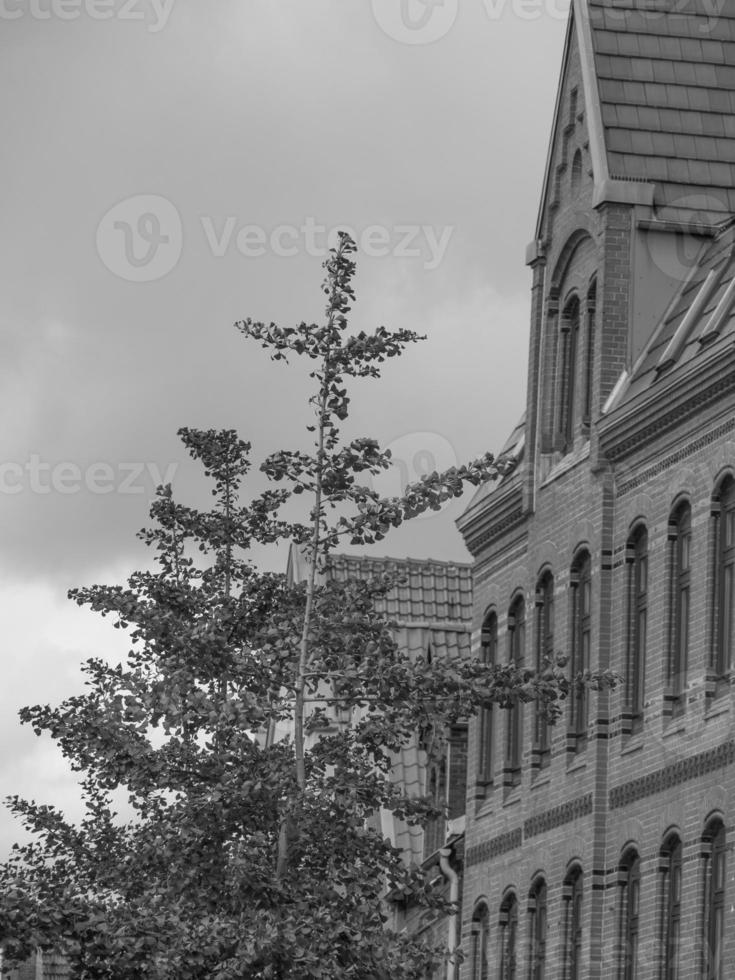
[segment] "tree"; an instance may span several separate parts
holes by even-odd
[[[361,480],[390,466],[390,456],[371,439],[344,439],[339,429],[349,412],[348,380],[379,377],[382,363],[421,338],[407,331],[349,334],[347,321],[355,271],[352,240],[344,234],[325,264],[325,323],[283,328],[246,319],[238,328],[281,360],[297,354],[311,362],[314,451],[278,451],[261,466],[274,485],[246,505],[239,499],[251,448],[232,431],[181,430],[179,436],[213,483],[214,506],[203,512],[175,501],[171,486],[160,487],[150,512],[153,524],[139,536],[155,552],[155,569],[134,573],[125,585],[73,589],[69,596],[130,633],[132,648],[123,665],[92,658],[85,666],[87,690],[57,705],[23,708],[21,720],[53,738],[80,777],[87,815],[74,826],[56,808],[12,798],[8,804],[34,836],[0,870],[0,940],[8,957],[24,957],[34,945],[64,950],[76,978],[234,979],[239,978],[417,978],[441,953],[386,929],[382,900],[386,889],[435,907],[443,904],[418,869],[405,867],[399,852],[370,826],[369,817],[384,806],[415,822],[437,815],[427,800],[406,800],[390,778],[391,754],[423,731],[439,730],[490,702],[504,706],[538,697],[555,716],[570,687],[561,662],[550,663],[543,675],[475,662],[413,662],[396,646],[390,624],[375,612],[374,599],[391,587],[391,579],[338,583],[319,576],[339,542],[368,543],[381,540],[390,528],[505,470],[489,456],[467,466],[428,476],[396,498],[383,499]],[[283,576],[261,573],[248,558],[249,546],[286,539],[304,549],[311,569],[305,585],[290,587]],[[337,734],[323,731],[330,702],[353,711],[353,725]],[[132,813],[122,820],[115,812],[112,795],[123,789]],[[299,494],[309,502],[302,521],[287,518]],[[276,722],[289,722],[293,737],[278,741],[271,737]]]

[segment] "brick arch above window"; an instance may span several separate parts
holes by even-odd
[[[590,250],[594,250],[594,242],[592,234],[591,222],[584,220],[580,220],[577,227],[567,238],[560,250],[553,266],[553,270],[550,281],[551,283],[550,296],[557,298],[568,280],[570,271],[582,259],[582,265],[588,257]],[[582,249],[584,254],[579,254]]]

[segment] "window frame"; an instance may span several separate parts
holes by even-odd
[[[529,953],[528,960],[528,980],[545,980],[546,951],[548,928],[548,891],[546,881],[542,876],[534,881],[529,895],[528,910]]]
[[[569,452],[573,446],[576,424],[577,380],[577,368],[581,311],[579,296],[575,292],[567,300],[561,312],[559,320],[559,344],[561,349],[560,364],[561,371],[560,384],[560,395],[558,405],[558,445],[563,453]]]
[[[646,524],[640,523],[633,529],[626,546],[627,593],[626,616],[626,709],[624,721],[624,731],[628,734],[642,731],[645,706],[648,624],[649,563],[648,532]]]
[[[490,946],[489,941],[490,919],[489,907],[485,901],[481,901],[474,907],[472,921],[472,937],[471,980],[489,980],[489,960],[488,955]]]
[[[584,896],[583,881],[583,872],[580,865],[575,864],[566,876],[562,896],[565,903],[564,928],[563,973],[565,980],[582,980],[581,969],[583,946],[583,900]]]
[[[537,585],[535,601],[535,668],[538,675],[544,670],[544,660],[554,658],[554,595],[555,585],[553,573],[548,568],[541,576]],[[533,767],[537,770],[547,768],[550,764],[551,749],[550,724],[537,700],[534,709],[533,756]]]
[[[723,682],[729,678],[735,651],[735,480],[729,473],[720,482],[711,506],[713,559],[712,606],[712,635],[711,666],[716,682]]]
[[[691,571],[692,515],[690,501],[684,501],[676,507],[669,520],[668,534],[669,548],[669,606],[667,676],[667,698],[671,703],[671,713],[677,714],[684,710],[689,656],[689,641],[691,621]]]
[[[571,640],[570,679],[576,685],[575,677],[590,669],[592,643],[591,638],[592,612],[592,563],[590,551],[585,548],[579,552],[572,567],[570,578],[570,600],[571,604],[570,625]],[[580,753],[586,748],[588,736],[589,712],[589,693],[586,686],[580,685],[573,690],[570,696],[567,749],[574,753]]]
[[[709,980],[725,980],[725,974],[723,970],[723,939],[725,931],[725,912],[727,840],[725,826],[721,818],[717,817],[709,822],[703,836],[705,865],[703,924],[703,975]]]
[[[504,786],[509,789],[519,785],[521,780],[523,744],[523,702],[518,697],[507,711],[504,770]],[[525,659],[526,623],[526,607],[525,596],[521,593],[514,598],[509,609],[507,625],[508,637],[508,663],[519,669],[523,667]]]
[[[679,980],[680,951],[681,947],[682,885],[683,853],[683,843],[677,832],[668,835],[663,847],[660,860],[661,880],[661,909],[662,917],[661,940],[661,980]]]
[[[494,715],[492,703],[482,707],[479,714],[478,735],[479,742],[477,783],[481,789],[481,797],[485,796],[488,791],[492,789],[494,782]],[[486,613],[481,630],[481,658],[483,663],[493,666],[497,664],[498,648],[498,617],[495,609],[491,609]]]
[[[517,972],[518,907],[518,903],[515,892],[511,891],[503,899],[500,910],[499,923],[499,980],[516,980]]]
[[[624,854],[620,864],[619,875],[620,892],[619,919],[619,961],[618,974],[619,980],[636,980],[637,974],[640,931],[641,858],[636,848],[629,848]]]

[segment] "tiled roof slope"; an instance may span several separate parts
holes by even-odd
[[[658,382],[666,383],[674,379],[681,372],[696,368],[705,359],[716,358],[733,345],[735,338],[735,224],[729,223],[709,245],[639,360],[627,389],[621,399],[621,403],[628,403]]]
[[[472,566],[468,564],[412,559],[375,558],[366,556],[334,555],[330,560],[330,574],[337,582],[350,578],[365,580],[384,573],[400,576],[402,581],[389,591],[384,598],[376,601],[375,606],[380,613],[404,623],[419,622],[448,622],[456,620],[459,626],[465,624],[468,630],[472,615]]]
[[[657,185],[655,203],[661,206],[693,208],[706,213],[735,212],[735,1],[714,4],[709,0],[589,0],[589,15],[610,178],[647,181]]]

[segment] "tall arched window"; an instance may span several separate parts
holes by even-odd
[[[680,980],[679,962],[681,930],[682,880],[682,844],[678,834],[671,834],[665,841],[660,858],[661,882],[662,934],[661,939],[662,967],[661,976],[662,980]]]
[[[732,666],[735,630],[735,480],[728,476],[720,485],[712,503],[712,540],[713,554],[712,635],[713,639],[712,666],[718,679],[725,678]]]
[[[472,923],[471,980],[488,980],[489,974],[489,962],[488,958],[489,946],[489,910],[484,901],[474,909]]]
[[[704,951],[703,976],[710,980],[724,980],[725,976],[723,965],[723,947],[725,916],[726,850],[726,837],[724,823],[718,818],[709,822],[703,837],[703,850],[705,861],[705,906],[703,912],[703,931]]]
[[[597,284],[594,278],[588,288],[585,333],[583,424],[587,426],[591,423],[593,408],[593,381],[595,346],[596,306]]]
[[[478,770],[479,796],[483,797],[491,786],[493,781],[493,726],[494,722],[493,709],[490,704],[481,709],[479,717],[479,761]],[[497,661],[498,624],[496,612],[492,611],[485,616],[482,627],[481,638],[481,656],[484,663],[490,665],[495,665]]]
[[[582,980],[582,962],[583,940],[582,926],[583,898],[583,878],[581,866],[575,865],[568,874],[565,880],[563,891],[563,897],[565,904],[564,927],[564,980]]]
[[[667,681],[667,694],[673,713],[683,709],[684,704],[682,696],[685,692],[688,661],[690,598],[691,507],[685,502],[678,507],[670,518],[668,531],[670,579],[669,588],[669,605]]]
[[[636,980],[638,958],[640,902],[640,859],[635,849],[629,849],[623,856],[619,870],[620,898],[620,980]]]
[[[500,912],[499,925],[499,945],[500,967],[499,980],[516,980],[516,970],[518,919],[518,904],[515,894],[511,892],[503,901]]]
[[[571,592],[571,677],[572,681],[590,668],[591,634],[591,560],[589,552],[585,551],[578,555],[573,565],[570,578]],[[580,685],[572,692],[570,699],[570,721],[568,747],[571,751],[580,752],[586,747],[589,706],[588,690],[586,686]]]
[[[544,879],[540,878],[534,883],[529,896],[528,910],[529,940],[529,967],[528,976],[529,980],[544,980],[545,972],[546,956],[547,918],[547,887]]]
[[[571,449],[574,440],[577,357],[579,340],[580,308],[579,299],[574,295],[567,303],[563,310],[560,322],[560,396],[558,408],[558,419],[559,447],[564,451]]]
[[[553,658],[554,652],[554,580],[551,572],[546,572],[540,580],[536,592],[535,668],[539,674],[544,668],[545,660]],[[535,768],[546,768],[550,761],[550,737],[548,720],[543,705],[535,705],[533,752],[533,764]]]
[[[515,704],[507,710],[505,763],[504,772],[504,784],[508,787],[517,785],[521,778],[523,713],[521,700],[516,700]],[[521,595],[513,602],[508,615],[509,662],[517,668],[523,668],[525,656],[525,601]]]
[[[627,716],[625,728],[627,732],[642,730],[645,693],[646,653],[648,609],[648,538],[645,526],[640,525],[634,532],[628,542],[626,552],[627,574],[627,638],[626,683]]]

